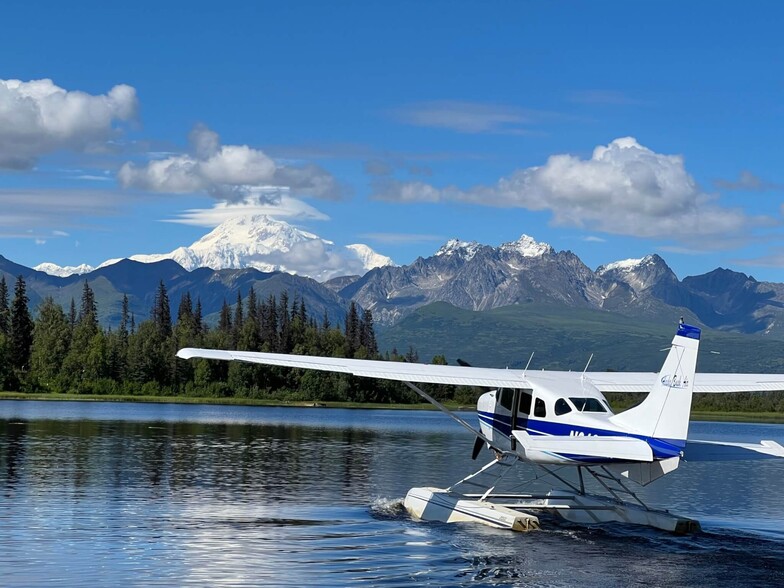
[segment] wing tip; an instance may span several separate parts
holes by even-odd
[[[176,352],[176,357],[183,359],[191,359],[194,355],[195,350],[192,348],[182,348]]]

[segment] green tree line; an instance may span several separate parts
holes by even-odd
[[[193,396],[202,397],[243,397],[255,399],[374,402],[414,402],[418,397],[399,383],[368,380],[340,374],[198,359],[187,361],[176,358],[176,351],[184,346],[372,359],[406,360],[396,352],[380,356],[371,312],[351,303],[343,326],[332,324],[325,312],[321,317],[310,316],[303,300],[291,299],[287,292],[260,301],[252,288],[232,306],[224,301],[217,326],[210,328],[204,323],[200,300],[193,301],[189,293],[183,294],[174,317],[164,282],[159,283],[149,319],[137,324],[129,308],[127,295],[123,298],[120,325],[113,330],[100,327],[95,294],[85,281],[79,306],[73,299],[67,312],[50,297],[41,302],[33,321],[23,276],[17,278],[12,298],[4,276],[0,280],[0,389],[27,392]]]
[[[4,276],[0,276],[0,390],[64,393],[142,395],[146,396],[235,397],[281,401],[335,401],[392,403],[412,403],[421,399],[401,383],[355,377],[341,374],[199,359],[187,361],[176,358],[176,351],[184,346],[397,361],[419,362],[418,354],[412,346],[403,356],[395,349],[381,356],[377,346],[372,313],[351,303],[343,326],[332,324],[326,314],[318,318],[308,313],[305,303],[284,293],[260,301],[251,287],[244,298],[239,293],[233,307],[224,301],[217,326],[209,328],[203,320],[200,300],[193,301],[189,293],[183,295],[173,318],[168,294],[162,281],[159,285],[148,320],[136,324],[126,295],[123,299],[120,324],[116,329],[104,329],[99,325],[97,304],[91,286],[85,281],[79,306],[72,300],[68,312],[48,297],[40,305],[33,321],[23,276],[17,277],[12,297]],[[694,410],[723,411],[784,412],[784,393],[695,394]],[[423,384],[423,388],[437,399],[472,407],[483,390],[476,388]],[[617,411],[641,401],[639,395],[607,394]],[[437,354],[431,363],[446,365],[446,357]]]

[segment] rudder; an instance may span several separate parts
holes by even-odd
[[[679,445],[684,444],[687,438],[697,357],[701,332],[699,328],[681,323],[673,340],[671,347],[652,390],[641,404],[610,418],[613,422],[642,435],[675,442]]]

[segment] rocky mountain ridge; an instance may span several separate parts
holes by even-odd
[[[679,279],[658,254],[616,262],[591,270],[572,251],[558,251],[523,234],[519,240],[495,247],[451,239],[432,256],[418,259],[408,266],[376,268],[336,291],[344,298],[356,300],[363,307],[371,309],[380,324],[393,325],[420,307],[436,301],[447,302],[461,309],[480,311],[506,306],[533,303],[602,310],[640,319],[670,321],[680,316],[696,323],[723,330],[784,336],[784,284],[760,282],[742,273],[720,268],[706,274]]]

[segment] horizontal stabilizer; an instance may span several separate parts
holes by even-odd
[[[653,462],[653,455],[651,447],[644,440],[623,436],[531,436],[527,432],[517,430],[512,433],[524,450],[526,458],[531,461],[546,463],[550,460],[546,457],[554,454],[579,461],[583,458],[592,459],[601,459],[637,462]]]
[[[764,440],[759,443],[740,443],[692,440],[688,440],[684,452],[684,460],[689,461],[729,461],[754,460],[776,458],[784,458],[784,447],[775,441]]]
[[[693,392],[702,394],[713,393],[766,392],[780,391],[784,390],[784,374],[743,374],[721,373],[698,373],[694,375]],[[656,373],[630,372],[587,372],[586,376],[597,389],[604,393],[649,393],[658,379]]]

